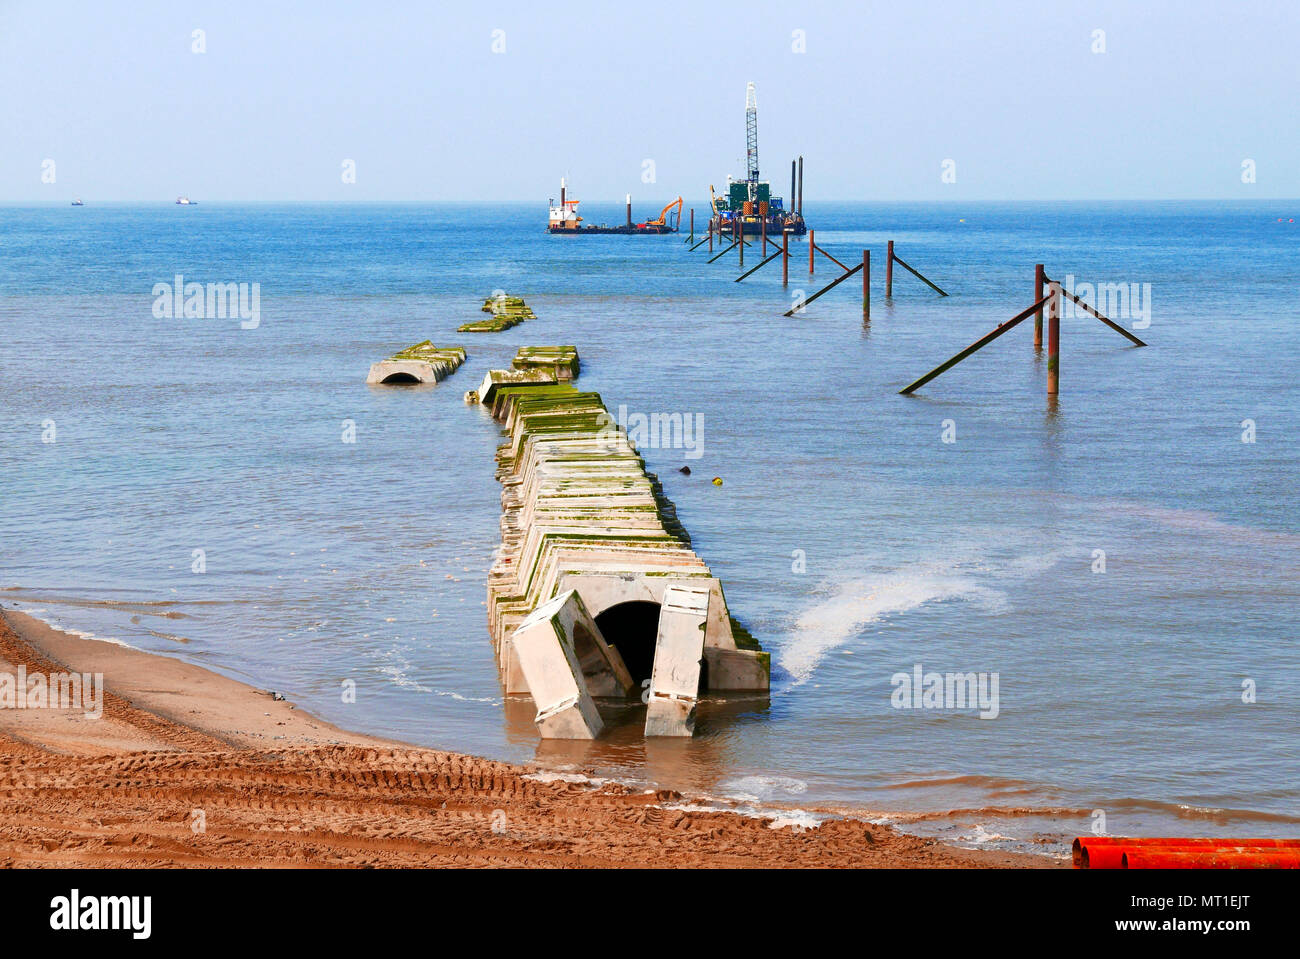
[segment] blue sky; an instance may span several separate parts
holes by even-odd
[[[301,3],[65,3],[58,0],[0,0],[0,202],[169,200],[184,192],[199,200],[546,200],[566,174],[576,195],[591,202],[632,195],[652,207],[683,192],[693,201],[743,168],[745,83],[758,83],[760,166],[786,193],[791,156],[806,156],[808,196],[839,199],[924,200],[1300,197],[1300,2],[1136,2],[676,3]],[[941,183],[943,160],[955,161],[956,182]],[[356,183],[343,183],[343,161],[356,161]],[[1254,160],[1257,183],[1241,182],[1245,160]],[[206,53],[192,52],[195,29],[204,30]],[[55,183],[41,182],[45,160],[54,160]],[[655,183],[641,182],[646,159],[654,161]],[[493,52],[495,30],[504,31],[504,52]],[[1102,29],[1106,52],[1093,51]]]

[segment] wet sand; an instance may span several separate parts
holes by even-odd
[[[687,799],[674,792],[558,780],[526,767],[406,745],[347,732],[252,687],[191,664],[61,632],[15,610],[0,611],[0,673],[103,673],[106,690],[101,717],[89,720],[82,709],[0,709],[0,866],[72,867],[483,866],[576,867],[1056,867],[1059,862],[1043,857],[956,848],[851,819],[829,821],[814,829],[772,828],[772,821],[734,813],[673,809]]]

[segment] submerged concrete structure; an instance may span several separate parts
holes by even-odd
[[[578,377],[580,369],[579,357],[576,346],[559,346],[519,347],[512,363],[513,368],[521,370],[532,369],[543,369],[553,371],[557,381],[572,381]]]
[[[488,370],[478,390],[474,392],[473,402],[479,402],[494,407],[498,401],[498,388],[509,386],[538,386],[555,385],[557,381],[555,376],[551,371],[543,369],[513,370]]]
[[[511,639],[514,652],[537,708],[536,722],[544,738],[595,738],[603,731],[603,724],[593,700],[593,696],[626,697],[634,691],[635,685],[618,651],[609,647],[575,591],[570,590],[540,606],[519,625]]]
[[[427,339],[371,366],[366,383],[371,384],[408,384],[435,383],[454,373],[466,359],[466,350],[462,347],[437,348]]]
[[[608,663],[622,663],[637,692],[648,688],[647,735],[691,735],[698,695],[717,690],[768,690],[771,658],[729,614],[721,583],[697,555],[656,477],[646,472],[642,458],[597,395],[555,380],[551,371],[490,372],[480,395],[508,434],[497,454],[497,475],[502,484],[502,544],[488,580],[488,626],[507,694],[531,694],[536,702],[538,729],[546,737],[583,738],[600,734],[582,693],[595,699],[612,693],[593,691],[589,670],[579,666],[592,649],[609,649]],[[558,611],[570,603],[580,604],[588,618]],[[552,638],[544,644],[538,617],[551,623]],[[595,689],[619,688],[603,680]]]
[[[698,700],[705,633],[711,596],[708,590],[671,587],[666,589],[659,618],[653,666],[649,689],[645,735],[690,736],[694,733],[695,711]]]
[[[578,377],[580,367],[578,354],[575,346],[519,347],[510,370],[488,370],[478,390],[468,391],[465,395],[466,402],[494,405],[497,387],[505,385],[553,385],[559,382],[570,382]]]
[[[527,306],[522,298],[508,296],[504,293],[486,298],[481,311],[492,314],[490,319],[467,322],[458,327],[458,332],[498,332],[512,327],[527,320],[535,318],[533,311]]]

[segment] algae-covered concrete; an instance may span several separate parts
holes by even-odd
[[[665,591],[659,617],[645,728],[645,736],[693,736],[703,658],[704,637],[711,598],[709,590],[672,587]]]
[[[592,697],[629,696],[635,687],[619,653],[607,644],[577,593],[568,591],[541,605],[522,622],[512,636],[512,649],[536,706],[535,722],[545,738],[596,738],[604,728]]]
[[[553,372],[557,381],[572,381],[578,377],[580,369],[578,353],[575,345],[559,346],[520,347],[511,365],[516,369],[545,369]]]
[[[458,332],[498,332],[512,327],[535,317],[533,311],[527,306],[522,298],[501,293],[487,298],[482,307],[482,311],[492,314],[489,319],[468,322],[458,327]]]
[[[529,693],[532,649],[516,645],[536,642],[534,615],[561,596],[575,597],[610,651],[626,662],[653,660],[653,670],[660,670],[659,636],[663,634],[664,673],[633,675],[638,682],[663,680],[662,705],[651,714],[653,734],[690,735],[696,695],[703,691],[768,689],[771,658],[729,614],[721,584],[695,552],[673,506],[631,442],[608,413],[599,395],[555,380],[554,370],[531,369],[489,372],[479,393],[507,432],[497,452],[497,477],[502,485],[501,547],[488,579],[488,626],[507,693]],[[693,656],[696,689],[688,690],[689,676]],[[578,727],[566,719],[566,736]],[[687,619],[695,633],[682,634]],[[649,616],[649,627],[633,626]]]
[[[466,350],[462,347],[436,347],[427,340],[404,349],[385,360],[372,364],[367,377],[367,384],[435,383],[454,373],[466,359]]]

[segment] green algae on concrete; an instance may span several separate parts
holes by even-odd
[[[761,645],[758,641],[743,624],[734,615],[730,617],[733,637],[738,648],[758,651],[762,649]]]
[[[460,346],[438,348],[428,339],[394,354],[389,360],[420,360],[429,362],[442,361],[453,362],[458,366],[465,361],[467,354],[465,348]]]
[[[495,315],[490,319],[467,322],[458,326],[457,332],[468,333],[500,332],[518,325],[524,321],[525,317],[501,314],[503,315]]]
[[[436,383],[457,370],[465,361],[467,354],[462,346],[438,348],[428,339],[398,352],[386,359],[372,365],[367,378],[368,384],[419,383]]]
[[[580,367],[578,353],[575,345],[559,346],[520,347],[511,363],[515,369],[542,368],[553,370],[558,381],[569,381],[578,378]]]
[[[487,297],[481,308],[482,312],[497,314],[514,313],[523,315],[527,318],[533,318],[534,315],[522,297],[503,294]]]
[[[499,397],[526,387],[528,391],[545,389],[556,385],[554,374],[547,370],[489,370],[478,390],[479,401],[484,404],[493,404]]]
[[[481,310],[492,315],[489,319],[468,322],[458,327],[458,332],[499,332],[510,328],[529,319],[534,319],[535,315],[521,297],[500,294],[486,298]]]
[[[514,660],[511,639],[514,629],[536,609],[566,590],[576,590],[594,614],[628,601],[663,602],[664,590],[680,586],[708,591],[714,597],[704,631],[710,689],[768,689],[771,662],[754,637],[728,612],[720,583],[691,548],[690,539],[662,485],[596,393],[578,390],[570,381],[558,382],[557,360],[577,371],[577,349],[572,347],[534,347],[520,350],[512,371],[491,371],[484,382],[483,401],[508,434],[496,453],[496,477],[502,484],[501,549],[488,577],[488,622],[507,694],[528,691]]]

